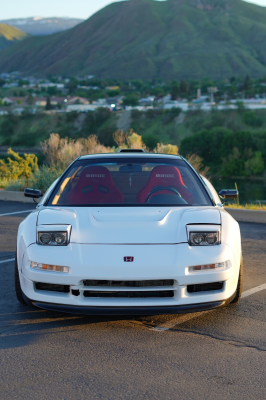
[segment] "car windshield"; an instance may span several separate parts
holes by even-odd
[[[160,206],[205,206],[212,205],[211,201],[202,183],[198,177],[185,161],[180,159],[162,158],[127,157],[97,158],[79,160],[74,163],[61,179],[53,192],[48,205],[67,206]]]

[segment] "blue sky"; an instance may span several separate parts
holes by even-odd
[[[15,18],[22,18],[36,16],[51,17],[55,16],[60,17],[64,16],[81,18],[86,19],[100,9],[109,4],[116,1],[121,1],[119,0],[47,0],[43,1],[37,0],[12,0],[5,2],[5,6],[0,9],[0,20]],[[250,0],[248,1],[262,6],[266,6],[266,0]]]

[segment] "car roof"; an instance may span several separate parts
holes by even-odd
[[[89,159],[98,158],[96,159],[103,158],[107,158],[105,157],[112,158],[161,158],[178,159],[182,160],[183,159],[181,156],[165,154],[151,153],[128,151],[125,152],[107,153],[92,154],[86,155],[80,157],[79,160]]]

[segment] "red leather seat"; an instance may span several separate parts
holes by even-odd
[[[114,185],[110,171],[106,167],[98,166],[88,166],[82,171],[77,184],[66,196],[67,202],[70,204],[107,204],[124,203],[124,197],[121,191]]]
[[[159,194],[173,194],[173,191],[167,190],[167,187],[172,187],[177,189],[180,194],[187,203],[192,204],[193,196],[190,192],[186,187],[183,181],[180,171],[176,167],[168,165],[161,165],[163,166],[158,166],[153,169],[150,174],[149,179],[147,183],[138,193],[136,197],[138,203],[145,203],[147,196],[151,193],[152,189],[158,186],[161,186],[166,188],[165,190],[162,190],[152,194],[150,198]]]

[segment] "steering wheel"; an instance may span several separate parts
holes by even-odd
[[[179,196],[180,197],[182,197],[176,188],[175,188],[171,186],[167,187],[159,186],[155,186],[147,196],[145,200],[145,203],[147,203],[152,195],[155,193],[159,192],[163,190],[166,190],[171,192]]]

